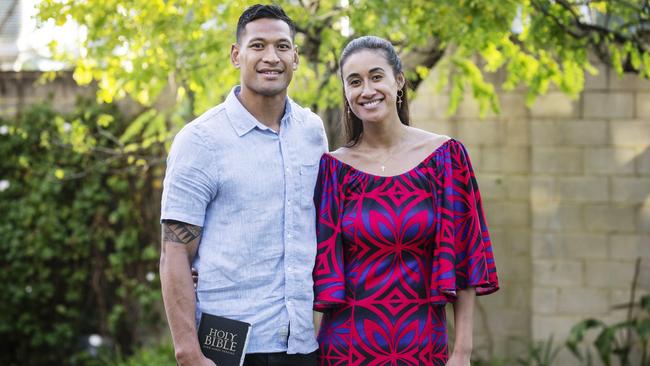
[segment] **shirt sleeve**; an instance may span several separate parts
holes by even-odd
[[[475,287],[477,295],[485,295],[497,291],[499,286],[492,246],[483,210],[481,197],[469,157],[465,148],[460,142],[452,141],[438,162],[436,205],[436,243],[433,262],[431,295],[433,302],[443,303],[456,301],[458,290]]]
[[[214,162],[214,152],[197,130],[188,126],[179,132],[173,141],[171,149],[167,159],[167,168],[163,184],[163,190],[161,206],[161,220],[175,220],[198,226],[204,226],[206,208],[216,195],[218,185],[216,168]]]
[[[316,220],[317,248],[316,260],[313,272],[314,286],[314,310],[323,311],[341,304],[345,303],[345,289],[344,258],[341,225],[341,216],[344,204],[339,174],[339,162],[324,155],[320,162],[319,173],[315,189],[314,200],[317,215]]]
[[[329,150],[327,134],[322,121],[320,121],[320,133],[322,137],[322,141],[321,146],[324,152],[326,152]]]

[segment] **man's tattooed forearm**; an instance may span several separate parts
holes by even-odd
[[[174,242],[172,243],[188,244],[190,243],[201,235],[202,229],[201,227],[189,224],[176,221],[167,221],[163,223],[163,241]]]

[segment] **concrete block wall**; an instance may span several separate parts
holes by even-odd
[[[650,252],[650,83],[632,75],[619,76],[604,66],[599,66],[599,75],[587,77],[584,93],[575,101],[555,89],[540,98],[530,107],[525,106],[522,93],[499,91],[502,113],[498,116],[490,114],[481,121],[476,103],[466,99],[454,115],[445,115],[449,97],[446,91],[437,93],[432,89],[438,75],[434,72],[419,91],[411,106],[415,126],[455,137],[467,145],[477,174],[493,239],[502,288],[500,292],[481,299],[476,328],[477,351],[484,354],[489,348],[495,356],[515,355],[522,351],[522,340],[545,340],[552,335],[556,341],[563,341],[574,323],[589,317],[597,317],[607,322],[622,320],[626,311],[612,310],[613,306],[628,301],[636,257],[641,257],[646,269],[640,273],[641,292],[648,292]],[[566,352],[561,352],[557,365],[574,365],[577,361]],[[495,75],[494,80],[502,79],[503,75]]]
[[[531,249],[533,268],[532,282],[533,298],[531,309],[533,339],[546,339],[552,335],[557,339],[565,339],[571,325],[584,318],[596,317],[610,323],[624,319],[626,311],[614,310],[613,306],[628,302],[637,256],[646,262],[650,261],[650,237],[647,214],[650,203],[650,175],[645,162],[650,151],[650,116],[648,112],[650,83],[630,74],[623,77],[604,67],[600,67],[600,75],[589,78],[579,99],[571,102],[571,108],[565,108],[550,115],[544,111],[552,109],[563,97],[541,97],[531,109],[531,189],[530,196],[532,223]],[[559,360],[562,365],[575,365],[575,359],[563,351]],[[650,273],[641,272],[641,276],[650,277]]]
[[[51,101],[57,110],[66,113],[73,110],[78,97],[81,96],[92,98],[95,89],[90,87],[82,88],[76,85],[70,72],[64,72],[52,82],[44,83],[41,79],[42,73],[38,72],[0,72],[0,117],[9,118],[15,117],[21,109],[28,105],[40,102]]]
[[[82,87],[78,86],[74,80],[71,71],[65,71],[58,73],[55,79],[47,82],[42,79],[43,73],[30,71],[24,72],[0,71],[0,118],[14,119],[25,107],[33,104],[47,102],[57,111],[65,114],[73,111],[79,99],[94,99],[97,88],[95,84]],[[116,102],[121,113],[126,119],[133,118],[147,109],[130,98],[124,98]],[[167,91],[156,102],[155,106],[164,109],[174,103],[170,100],[170,95]]]
[[[447,116],[449,96],[435,91],[436,73],[435,68],[432,77],[424,81],[410,107],[414,126],[453,137],[462,142],[467,148],[479,182],[491,236],[495,247],[501,290],[494,294],[478,299],[479,308],[476,313],[475,334],[475,349],[479,354],[498,356],[511,352],[523,351],[527,345],[522,340],[530,337],[531,331],[530,325],[532,268],[530,239],[531,235],[530,180],[531,161],[529,112],[525,106],[524,96],[517,93],[503,93],[501,115],[489,114],[481,121],[478,105],[470,96],[466,97],[455,115]]]

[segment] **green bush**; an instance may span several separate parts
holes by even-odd
[[[144,347],[138,350],[130,357],[124,360],[119,359],[115,361],[109,362],[107,366],[149,366],[153,365],[160,366],[176,366],[176,361],[174,357],[174,351],[171,342],[170,342],[148,347]]]
[[[138,348],[129,356],[125,356],[118,351],[106,349],[100,350],[99,354],[92,356],[88,354],[80,355],[79,360],[86,366],[177,366],[174,356],[174,352],[171,340],[161,340],[161,341]]]
[[[80,102],[75,113],[65,116],[59,115],[48,105],[38,105],[25,110],[16,121],[0,120],[0,238],[1,264],[0,279],[3,290],[0,294],[0,342],[4,351],[0,353],[0,365],[79,364],[88,334],[98,334],[113,342],[116,349],[128,354],[141,343],[148,329],[160,323],[160,291],[157,273],[159,238],[158,216],[162,159],[147,158],[163,156],[161,143],[151,144],[143,151],[125,146],[117,139],[127,127],[114,106],[99,106],[91,102]]]
[[[625,366],[635,365],[644,366],[650,365],[650,295],[644,295],[637,304],[634,300],[626,306],[630,307],[627,319],[613,324],[607,324],[601,320],[592,318],[579,322],[572,327],[566,345],[576,358],[584,365],[593,365],[595,357],[591,353],[594,348],[602,363],[607,366],[611,365],[613,357],[618,360],[618,365]],[[586,334],[592,330],[599,330],[598,335],[590,346],[585,340]],[[637,271],[639,265],[637,261]]]

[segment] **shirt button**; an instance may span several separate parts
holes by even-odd
[[[287,237],[287,238],[291,239],[292,238],[292,234],[288,234]]]

